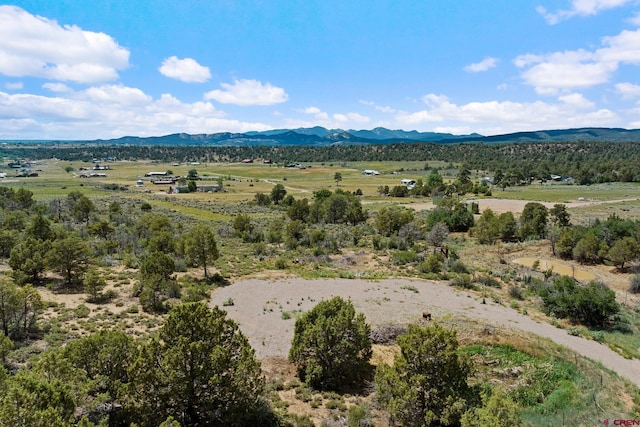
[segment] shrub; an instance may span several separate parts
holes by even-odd
[[[297,319],[294,330],[294,336],[289,354],[290,361],[295,364],[300,378],[311,386],[321,389],[335,389],[352,384],[361,379],[369,369],[369,360],[371,356],[370,326],[366,323],[365,316],[361,313],[356,314],[353,304],[337,296],[329,300],[320,302],[314,308]]]
[[[418,256],[415,252],[411,251],[397,251],[392,256],[392,261],[394,265],[400,265],[398,266],[409,264],[415,262]]]
[[[82,304],[80,304],[74,309],[74,313],[77,318],[84,318],[88,317],[91,311],[86,305]]]
[[[619,306],[615,299],[615,292],[604,285],[595,281],[589,282],[586,286],[581,286],[573,279],[566,275],[554,280],[550,286],[541,290],[540,295],[548,313],[560,318],[567,318],[575,322],[580,322],[589,326],[603,326],[609,318],[619,311]]]
[[[449,266],[449,271],[455,273],[459,273],[466,274],[470,273],[467,267],[463,262],[459,260],[454,260],[456,261],[451,262]]]
[[[482,275],[478,277],[477,281],[481,284],[488,287],[501,288],[501,286],[500,282],[493,277],[488,275]]]
[[[431,273],[438,273],[442,271],[443,261],[443,255],[436,253],[428,256],[426,260],[418,265],[418,270],[422,273],[426,274]]]
[[[451,282],[452,285],[457,287],[461,287],[465,289],[475,289],[475,286],[469,275],[465,274],[459,276],[454,278]]]
[[[520,300],[524,300],[524,296],[523,292],[521,288],[517,286],[513,286],[509,288],[509,295],[513,298]]]
[[[364,405],[354,405],[349,407],[347,419],[347,425],[350,427],[373,427],[373,422],[371,418],[371,414],[368,406]]]

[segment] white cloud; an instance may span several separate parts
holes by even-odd
[[[152,98],[139,89],[128,87],[120,84],[118,85],[105,85],[98,87],[94,87],[87,89],[84,93],[87,97],[89,101],[97,103],[106,104],[135,105],[146,105],[150,103]]]
[[[625,30],[615,36],[606,37],[602,39],[602,48],[591,51],[582,49],[572,51],[556,52],[545,55],[538,55],[526,54],[516,57],[513,62],[518,68],[525,68],[521,75],[525,83],[535,87],[536,91],[541,94],[556,94],[561,91],[590,87],[608,82],[621,64],[640,65],[640,30],[631,31]]]
[[[69,90],[56,96],[43,96],[27,94],[11,94],[0,92],[0,134],[0,138],[71,139],[103,139],[119,137],[126,135],[155,136],[183,132],[191,133],[238,132],[271,129],[269,125],[259,122],[241,121],[228,118],[224,112],[216,109],[212,103],[203,101],[186,103],[169,94],[165,94],[155,99],[136,88],[132,88],[121,85],[104,85],[80,91]]]
[[[63,81],[73,81],[83,83],[103,82],[117,79],[119,70],[129,67],[129,51],[118,45],[116,41],[106,34],[87,31],[72,25],[61,26],[55,21],[39,16],[35,16],[16,6],[0,6],[0,73],[14,77],[28,76]]]
[[[306,114],[318,114],[323,112],[318,108],[313,106],[312,106],[311,106],[303,109],[302,112]]]
[[[284,89],[274,86],[269,83],[263,84],[259,81],[255,80],[240,79],[242,80],[235,80],[233,84],[221,83],[223,90],[215,90],[205,93],[205,99],[212,99],[224,104],[233,104],[243,106],[266,106],[286,102],[288,97]]]
[[[329,120],[329,114],[314,106],[310,106],[305,108],[299,111],[301,112],[308,115],[312,115],[318,120],[325,123]]]
[[[11,90],[18,90],[22,89],[24,85],[23,84],[22,82],[8,82],[4,85],[6,89]]]
[[[497,66],[497,63],[500,61],[496,58],[490,57],[486,57],[481,61],[477,63],[473,63],[464,67],[464,70],[468,72],[481,72],[486,71]]]
[[[362,115],[358,113],[352,113],[348,113],[344,114],[340,113],[333,114],[333,119],[337,122],[342,123],[346,123],[353,124],[351,123],[362,124],[367,123],[370,121],[369,117]]]
[[[296,124],[296,127],[300,127],[323,126],[327,128],[348,128],[370,122],[370,118],[364,115],[355,112],[343,113],[336,113],[330,114],[314,106],[310,106],[298,111],[304,114],[313,116],[316,121],[312,122],[306,120],[300,121],[292,120],[288,120],[288,124]]]
[[[571,8],[567,10],[559,10],[555,12],[549,12],[546,8],[539,6],[535,9],[544,17],[548,24],[553,25],[576,16],[593,16],[605,10],[611,9],[623,6],[633,1],[631,0],[571,0]]]
[[[615,88],[618,93],[620,93],[623,98],[626,99],[640,98],[640,85],[634,84],[627,82],[622,83],[615,84]]]
[[[62,83],[46,83],[42,85],[42,87],[56,93],[69,92],[73,90],[66,85]]]
[[[582,94],[576,93],[565,95],[558,97],[558,100],[577,109],[585,109],[592,108],[596,105],[594,103],[586,98]]]
[[[422,98],[426,108],[415,112],[401,112],[395,116],[396,122],[403,128],[444,129],[457,129],[467,134],[472,130],[487,135],[506,133],[518,131],[591,126],[609,126],[619,123],[619,117],[613,112],[606,109],[593,110],[594,104],[578,93],[562,96],[556,104],[538,101],[526,103],[506,101],[471,102],[460,106],[452,102],[444,95],[428,94]]]
[[[201,83],[205,82],[211,78],[211,74],[209,68],[201,65],[198,62],[191,58],[180,59],[175,56],[172,56],[164,60],[159,70],[162,75],[188,83]]]

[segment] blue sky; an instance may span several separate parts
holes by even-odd
[[[640,1],[636,0],[253,0],[27,0],[0,5],[0,139],[106,139],[128,135],[149,136],[176,133],[211,133],[319,126],[346,129],[370,129],[380,126],[395,129],[490,135],[519,131],[593,126],[640,128]]]

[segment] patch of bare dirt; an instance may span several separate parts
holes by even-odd
[[[365,314],[369,323],[374,327],[387,324],[407,324],[421,321],[423,310],[429,310],[435,319],[455,317],[483,322],[497,333],[502,329],[522,331],[545,337],[580,354],[595,360],[636,384],[640,386],[640,361],[626,359],[606,346],[584,338],[570,335],[564,330],[543,322],[537,322],[513,309],[490,300],[483,304],[483,297],[456,289],[443,283],[421,280],[401,278],[373,281],[341,279],[309,280],[290,278],[279,280],[246,279],[217,290],[212,294],[211,304],[220,306],[231,297],[235,305],[224,307],[230,317],[236,320],[261,360],[270,357],[287,357],[293,335],[295,316],[310,309],[321,300],[339,296],[352,301],[357,310]]]

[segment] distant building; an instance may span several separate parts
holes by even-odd
[[[220,185],[216,184],[212,184],[210,185],[199,185],[196,187],[196,191],[199,192],[212,193],[221,191]],[[173,193],[180,194],[185,193],[189,193],[188,185],[177,185],[170,188],[170,192]]]
[[[167,172],[149,172],[144,175],[147,177],[164,176],[168,175],[167,174]]]
[[[168,177],[166,178],[162,178],[154,179],[151,181],[153,184],[160,185],[173,185],[179,179],[176,177]]]
[[[362,174],[370,176],[380,175],[380,172],[379,172],[375,170],[371,170],[367,169],[362,171]]]
[[[401,183],[406,186],[408,190],[412,190],[415,186],[416,185],[416,181],[412,179],[403,179],[402,178]]]

